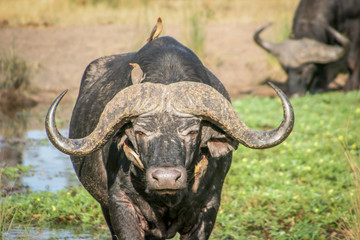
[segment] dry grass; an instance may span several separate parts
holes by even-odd
[[[0,53],[0,111],[10,113],[14,113],[20,109],[35,106],[36,102],[28,97],[28,92],[31,87],[31,80],[33,71],[29,64],[15,53],[15,49],[14,47],[9,51]]]
[[[255,0],[251,1],[241,0],[199,0],[195,1],[183,0],[177,0],[171,1],[161,0],[47,0],[0,0],[0,26],[21,27],[32,26],[36,27],[53,26],[65,27],[70,26],[99,25],[111,24],[120,25],[130,25],[150,32],[157,18],[161,15],[166,26],[179,29],[185,44],[197,53],[204,62],[208,64],[212,61],[221,64],[222,60],[214,59],[209,60],[209,56],[205,56],[205,42],[213,33],[205,31],[211,25],[222,26],[240,24],[244,25],[249,24],[260,25],[273,22],[273,26],[263,34],[264,38],[274,41],[281,41],[289,35],[293,14],[299,1],[279,0],[270,1],[264,0]],[[275,58],[269,55],[268,60],[269,65],[279,77],[283,76],[282,69]],[[131,41],[135,48],[139,48],[144,43],[137,41],[135,36]],[[165,28],[162,35],[165,35],[173,30]]]
[[[352,204],[350,209],[349,216],[345,217],[345,231],[344,229],[345,234],[349,240],[355,240],[360,239],[360,161],[357,161],[353,156],[353,155],[347,146],[347,145],[343,144],[345,156],[351,168],[353,175],[353,179],[355,190],[353,194],[352,195]]]
[[[0,53],[0,90],[7,89],[23,89],[27,88],[30,84],[31,73],[31,69],[27,63],[22,59],[15,54],[14,47],[7,53]]]
[[[93,25],[113,23],[116,24],[143,24],[152,25],[153,20],[160,16],[166,19],[167,23],[175,23],[182,24],[187,17],[183,10],[188,8],[195,12],[201,12],[207,15],[207,19],[211,22],[224,23],[272,22],[281,22],[289,25],[298,1],[278,0],[273,1],[261,0],[248,1],[242,0],[232,0],[228,1],[214,0],[200,0],[191,2],[184,0],[173,1],[161,0],[135,0],[129,1],[121,0],[117,1],[111,0],[16,0],[12,1],[6,0],[0,0],[0,11],[1,21],[11,26],[44,25],[75,26],[73,25]]]

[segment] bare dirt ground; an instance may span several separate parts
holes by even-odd
[[[0,28],[0,51],[8,51],[13,48],[16,54],[28,62],[34,70],[32,81],[33,89],[32,99],[41,103],[48,103],[64,89],[69,89],[69,93],[66,99],[73,102],[76,98],[82,74],[88,64],[95,59],[107,55],[136,51],[144,44],[149,32],[144,28],[137,26],[119,26],[114,24],[101,26],[60,27]],[[206,39],[204,45],[205,53],[202,59],[204,63],[223,83],[233,99],[240,97],[247,94],[272,95],[272,90],[262,83],[269,79],[284,82],[286,77],[279,69],[275,70],[269,66],[267,54],[253,42],[252,37],[254,31],[266,23],[251,24],[245,23],[243,24],[211,24],[205,27]],[[186,41],[182,38],[183,32],[181,25],[168,25],[164,22],[164,30],[162,36],[169,35],[186,45]]]

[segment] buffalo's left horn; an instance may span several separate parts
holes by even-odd
[[[291,104],[289,100],[283,92],[273,84],[269,83],[272,88],[276,91],[282,102],[284,112],[283,116],[284,116],[283,120],[279,127],[271,131],[257,131],[247,127],[243,121],[239,117],[237,113],[229,101],[213,88],[204,84],[192,82],[178,82],[180,83],[175,83],[172,89],[173,93],[171,99],[171,104],[176,111],[194,115],[211,122],[222,129],[233,138],[245,146],[256,149],[269,148],[277,145],[284,141],[292,131],[294,123],[294,112]]]
[[[283,66],[296,68],[306,63],[319,63],[324,64],[336,61],[348,54],[350,47],[350,40],[330,26],[327,27],[327,29],[330,33],[341,45],[329,45],[310,38],[294,39],[287,39],[280,43],[272,43],[268,41],[263,40],[260,36],[261,32],[271,24],[268,24],[255,32],[254,37],[254,41],[261,47],[270,53],[274,55]]]
[[[105,107],[100,117],[98,124],[91,134],[81,139],[72,139],[62,136],[57,129],[55,121],[55,112],[57,106],[67,91],[65,91],[56,98],[50,107],[47,114],[45,122],[45,128],[49,139],[56,148],[65,153],[71,155],[81,156],[89,154],[99,149],[106,144],[116,131],[120,128],[132,118],[145,113],[152,111],[158,107],[157,103],[153,101],[152,97],[157,96],[162,94],[161,89],[153,85],[143,84],[137,84],[124,89],[116,95],[114,97]]]

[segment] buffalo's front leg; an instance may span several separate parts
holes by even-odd
[[[220,197],[221,193],[215,193],[210,199],[205,208],[203,208],[198,217],[197,224],[195,224],[193,228],[188,232],[184,234],[181,235],[181,240],[206,240],[209,238],[215,223],[218,210],[219,210],[220,204]]]
[[[137,206],[134,205],[128,196],[124,192],[117,188],[116,191],[110,191],[109,198],[109,208],[111,223],[114,233],[113,239],[130,240],[145,239],[145,229],[148,229],[147,222],[141,213]]]

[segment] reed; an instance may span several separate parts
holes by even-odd
[[[15,54],[14,46],[9,52],[0,55],[0,90],[7,89],[26,89],[30,84],[31,72],[31,67],[27,63],[27,62],[22,59]]]

